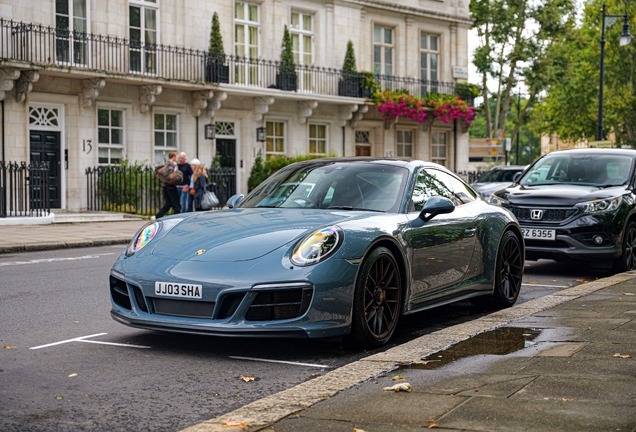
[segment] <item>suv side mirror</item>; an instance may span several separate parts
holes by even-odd
[[[516,173],[513,177],[513,183],[517,183],[517,182],[521,177],[523,173],[521,172]]]
[[[452,201],[447,198],[439,196],[433,196],[426,201],[422,210],[420,213],[419,218],[427,222],[436,216],[440,214],[447,214],[453,212],[455,208],[455,206]]]
[[[244,196],[243,194],[236,194],[231,197],[228,200],[226,204],[228,208],[232,209],[233,208],[237,205],[243,200]]]

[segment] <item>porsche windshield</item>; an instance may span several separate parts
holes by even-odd
[[[553,156],[549,155],[541,159],[528,170],[518,183],[525,186],[561,184],[574,184],[590,186],[606,187],[623,185],[628,182],[633,160],[631,156],[612,154],[557,154]]]
[[[387,164],[360,162],[325,162],[282,169],[257,187],[238,207],[243,208],[262,207],[361,210],[384,212],[398,212],[409,173],[408,169]]]

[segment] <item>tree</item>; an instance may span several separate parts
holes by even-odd
[[[575,141],[594,140],[596,135],[599,88],[599,75],[601,24],[601,0],[590,0],[585,6],[580,26],[573,30],[573,35],[567,43],[553,48],[556,53],[555,58],[559,58],[557,79],[548,89],[547,95],[541,102],[533,114],[533,126],[536,131],[543,133],[557,133],[560,139]],[[622,20],[606,26],[604,92],[604,114],[605,136],[611,132],[615,132],[618,145],[636,146],[636,90],[634,86],[636,63],[636,46],[634,42],[622,48],[619,44],[619,36],[622,30]],[[625,12],[625,1],[607,0],[607,14],[621,14]],[[636,14],[636,5],[632,2],[627,9],[627,15],[633,18]]]
[[[218,59],[225,61],[225,55],[221,32],[220,27],[219,18],[217,12],[214,12],[212,20],[212,25],[210,35],[209,44],[209,48],[208,52],[210,56],[214,56]]]
[[[552,69],[554,46],[561,44],[568,38],[575,21],[575,10],[573,0],[546,0],[538,2],[527,0],[471,0],[471,14],[474,20],[473,28],[477,29],[480,42],[475,52],[475,65],[482,78],[484,105],[487,109],[486,116],[488,138],[505,129],[513,91],[518,82],[524,80],[528,93],[527,103],[523,106],[524,114],[532,109],[539,95],[543,93],[554,77]],[[492,114],[489,101],[492,93],[487,84],[490,78],[495,78],[497,87],[493,96],[496,101]],[[518,121],[513,128],[513,137],[521,125]]]
[[[356,61],[353,44],[350,39],[347,44],[346,52],[343,67],[343,71],[348,72],[356,72],[357,68],[356,67]]]
[[[295,74],[295,69],[294,60],[292,39],[287,26],[285,24],[283,38],[281,48],[282,48],[281,55],[279,73],[282,74]]]

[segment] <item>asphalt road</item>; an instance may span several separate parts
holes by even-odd
[[[373,353],[346,349],[342,344],[304,340],[256,339],[229,339],[153,332],[128,328],[113,321],[109,316],[110,304],[107,283],[110,268],[123,246],[0,255],[0,346],[0,431],[85,430],[165,430],[174,431],[225,413],[258,399],[291,387]],[[543,296],[609,274],[587,268],[542,261],[527,263],[520,302]],[[413,315],[402,320],[391,345],[402,343],[424,334],[477,317],[483,314],[466,301]],[[277,360],[291,363],[273,363],[260,360]]]

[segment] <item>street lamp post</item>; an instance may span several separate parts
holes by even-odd
[[[600,57],[599,100],[598,110],[597,133],[597,140],[599,141],[603,140],[603,106],[604,84],[604,62],[605,46],[606,40],[605,40],[606,18],[610,19],[609,25],[613,24],[618,18],[623,18],[623,31],[620,38],[620,46],[628,45],[631,42],[632,36],[629,31],[629,21],[627,13],[623,15],[612,15],[606,14],[606,3],[603,3],[602,10],[602,30],[600,43],[601,51]]]

